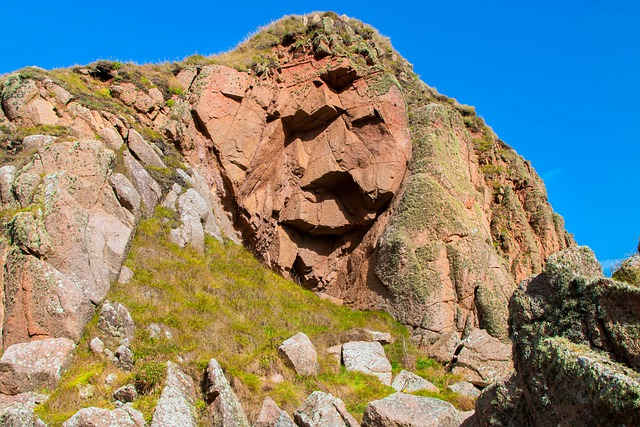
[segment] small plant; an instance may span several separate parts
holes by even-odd
[[[96,91],[96,95],[103,98],[111,98],[111,92],[109,88],[101,88]]]
[[[176,86],[170,86],[168,90],[169,93],[173,95],[183,95],[184,93],[184,92],[183,88]]]
[[[166,366],[163,364],[156,362],[148,362],[139,367],[133,377],[134,385],[139,394],[149,394],[159,385],[165,376]]]
[[[166,106],[171,108],[172,107],[175,105],[175,101],[172,99],[168,99],[170,100],[167,100],[165,104]]]

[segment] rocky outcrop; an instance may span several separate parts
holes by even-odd
[[[463,419],[457,410],[450,403],[434,398],[416,396],[403,393],[395,393],[383,399],[374,401],[367,406],[363,418],[363,427],[457,427],[461,425]]]
[[[197,425],[195,416],[196,412],[195,404],[196,396],[195,388],[193,380],[190,376],[181,371],[177,366],[170,362],[167,362],[167,372],[166,383],[163,390],[155,410],[150,427],[178,426],[193,427]]]
[[[277,349],[287,363],[294,368],[297,374],[303,376],[313,376],[318,374],[320,367],[318,362],[316,350],[312,343],[306,334],[301,332],[284,341]]]
[[[510,325],[513,344],[516,375],[506,382],[496,384],[483,392],[476,405],[475,425],[484,425],[490,419],[496,425],[547,426],[585,424],[598,426],[613,425],[634,425],[640,423],[640,359],[638,349],[638,312],[634,309],[640,302],[640,292],[637,287],[603,278],[601,268],[591,251],[585,247],[574,247],[560,252],[550,257],[544,272],[523,282],[513,296],[510,306]]]
[[[14,344],[5,350],[0,361],[0,393],[13,395],[45,388],[54,389],[61,377],[61,374],[70,362],[75,345],[71,340],[64,338],[49,338],[26,343]]]
[[[348,412],[344,403],[342,400],[330,394],[319,391],[314,391],[300,407],[294,412],[294,418],[297,425],[301,427],[359,427],[360,425]]]

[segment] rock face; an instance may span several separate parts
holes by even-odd
[[[367,342],[358,341],[342,344],[342,361],[345,367],[349,371],[355,371],[378,377],[383,384],[387,385],[391,385],[392,372],[391,374],[392,367],[385,354],[384,349],[379,342]]]
[[[300,407],[294,412],[294,418],[297,425],[301,427],[359,427],[360,425],[348,412],[344,403],[341,399],[335,397],[330,394],[319,391],[314,391]]]
[[[490,418],[495,425],[548,426],[563,425],[635,425],[640,423],[640,353],[638,349],[638,311],[634,309],[640,302],[640,290],[636,287],[603,278],[600,265],[587,247],[574,247],[560,252],[550,257],[544,272],[523,282],[514,294],[510,306],[510,326],[512,334],[516,375],[507,381],[496,384],[483,392],[476,404],[476,416],[471,419],[478,425],[484,425]]]
[[[320,368],[317,357],[317,354],[313,345],[309,338],[301,332],[284,341],[282,345],[278,348],[279,352],[284,358],[287,363],[293,367],[298,375],[305,376],[310,376],[317,375]]]
[[[395,393],[385,398],[372,402],[367,406],[363,418],[363,427],[459,427],[463,420],[458,411],[450,403],[434,398],[415,396],[402,393]]]
[[[0,361],[0,393],[9,394],[17,394],[44,388],[55,388],[64,370],[70,361],[75,344],[71,340],[64,338],[51,338],[33,341],[28,343],[14,344],[6,349]]]
[[[167,376],[166,383],[155,410],[151,424],[151,427],[177,426],[194,427],[197,425],[195,417],[195,406],[196,394],[193,379],[182,371],[176,366],[170,362],[167,362]]]

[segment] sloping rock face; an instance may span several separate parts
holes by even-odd
[[[506,382],[497,384],[484,391],[477,403],[474,422],[484,426],[489,420],[496,425],[548,426],[593,425],[637,425],[640,421],[640,336],[639,317],[640,290],[636,287],[603,278],[600,265],[587,247],[574,247],[560,252],[550,257],[544,273],[523,282],[514,294],[510,306],[510,326],[513,343],[516,375]]]
[[[219,65],[184,70],[176,77],[188,83],[189,102],[175,106],[181,120],[169,125],[184,136],[176,140],[189,162],[204,165],[208,179],[221,183],[244,239],[271,267],[317,291],[321,291],[362,309],[385,309],[419,333],[443,333],[481,328],[498,337],[506,338],[507,304],[517,281],[540,271],[548,255],[573,243],[563,230],[562,219],[551,211],[542,183],[531,167],[487,128],[471,107],[458,105],[419,81],[407,63],[396,55],[386,41],[350,19],[329,13],[303,18],[287,18],[260,35],[277,39],[283,27],[289,30],[283,42],[273,41],[267,55],[271,62],[257,64],[253,72],[241,72]]]

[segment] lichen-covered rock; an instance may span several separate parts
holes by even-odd
[[[574,247],[550,256],[544,272],[521,283],[510,303],[510,325],[512,334],[516,375],[507,381],[497,384],[483,392],[476,403],[476,415],[471,418],[479,426],[491,419],[498,425],[546,426],[565,425],[635,425],[640,423],[640,343],[639,313],[634,308],[640,304],[640,288],[603,278],[601,268],[590,249],[584,247]]]
[[[403,393],[395,393],[385,398],[369,403],[363,417],[363,427],[458,427],[463,421],[458,411],[450,403],[434,398],[416,396]]]
[[[279,408],[276,402],[268,396],[263,400],[263,405],[257,419],[253,425],[256,427],[297,427],[288,413]]]
[[[127,144],[129,149],[144,165],[159,168],[165,168],[166,166],[160,157],[136,130],[132,129],[128,133]]]
[[[0,361],[0,393],[12,395],[45,388],[55,388],[62,374],[70,362],[75,344],[67,338],[49,338],[11,345],[5,350]]]
[[[298,375],[307,376],[317,375],[320,369],[315,348],[306,334],[301,332],[284,341],[279,347],[278,350],[288,364],[293,367]]]
[[[131,182],[123,174],[115,173],[109,177],[109,182],[113,188],[117,198],[121,205],[127,209],[135,215],[139,212],[140,209],[141,199],[139,194]]]
[[[128,384],[124,386],[119,388],[114,391],[113,396],[116,400],[124,403],[128,403],[132,402],[136,399],[138,395],[134,385],[132,384]]]
[[[314,391],[298,409],[294,412],[294,418],[297,425],[301,427],[359,427],[360,425],[348,412],[344,403],[342,400],[330,394],[319,391]]]
[[[0,394],[0,425],[4,427],[47,427],[34,412],[34,407],[38,404],[45,402],[48,396],[38,394],[31,392],[27,392],[13,396]]]
[[[115,409],[111,410],[94,407],[84,408],[80,410],[65,422],[63,423],[62,427],[142,427],[146,426],[142,413],[134,409],[130,405],[126,404],[120,406]]]
[[[392,367],[386,356],[384,349],[379,342],[360,342],[359,341],[342,344],[342,361],[345,367],[349,371],[356,371],[375,376],[385,385],[390,385],[392,376]]]
[[[124,153],[124,163],[133,184],[140,196],[144,206],[144,212],[146,217],[150,217],[153,215],[155,207],[157,206],[162,195],[162,189],[159,185],[136,159],[126,150]]]
[[[625,260],[618,266],[612,274],[612,279],[623,282],[636,286],[640,286],[640,255],[636,254]]]
[[[122,339],[126,339],[130,342],[133,342],[135,331],[135,324],[127,308],[121,304],[117,302],[112,303],[107,300],[102,305],[98,321],[98,328],[109,337],[119,340]]]
[[[195,402],[196,398],[195,386],[192,378],[183,372],[171,362],[167,362],[167,375],[166,382],[154,413],[150,427],[180,426],[189,427],[194,427],[197,425],[195,416],[196,414]]]
[[[395,389],[398,392],[410,393],[422,390],[438,393],[439,389],[435,385],[423,378],[415,374],[405,370],[402,370],[393,380],[391,387]]]
[[[243,408],[238,398],[232,389],[219,364],[215,359],[211,359],[208,364],[206,372],[204,387],[205,401],[207,403],[209,413],[215,426],[228,427],[249,427],[249,423],[246,416]]]

